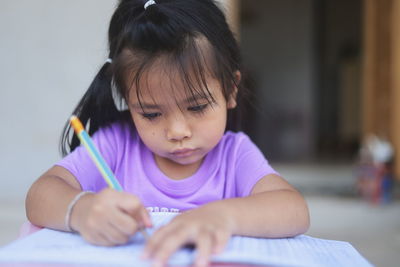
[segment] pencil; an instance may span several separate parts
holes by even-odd
[[[85,130],[81,122],[77,116],[73,115],[70,119],[70,123],[79,139],[88,152],[91,158],[100,172],[102,176],[108,185],[109,187],[121,192],[124,190],[100,153],[96,148],[92,140],[89,135]],[[143,227],[138,230],[140,230],[146,240],[150,237]]]

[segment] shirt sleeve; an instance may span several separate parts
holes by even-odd
[[[63,167],[73,174],[82,187],[82,190],[86,191],[90,190],[96,192],[100,191],[108,186],[86,149],[82,144],[73,151],[57,163],[56,165]],[[118,146],[116,139],[116,131],[111,127],[100,128],[92,137],[93,143],[108,164],[112,171],[114,171],[116,164],[116,157]]]
[[[270,174],[274,174],[279,175],[269,164],[269,163],[257,146],[253,143],[247,135],[242,134],[241,142],[238,147],[237,153],[236,168],[236,191],[239,197],[249,196],[253,188],[258,181],[265,176]]]

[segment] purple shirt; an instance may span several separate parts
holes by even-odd
[[[151,211],[167,211],[178,212],[194,208],[209,202],[222,199],[248,196],[259,179],[269,174],[278,174],[271,167],[259,149],[251,141],[248,136],[243,133],[226,132],[217,146],[208,153],[196,173],[191,176],[181,180],[174,180],[166,176],[158,167],[152,153],[143,143],[133,127],[127,123],[119,122],[98,130],[93,136],[93,141],[117,178],[125,191],[133,194],[140,198],[145,207]],[[107,187],[106,183],[87,152],[83,146],[80,146],[56,164],[65,168],[73,174],[81,185],[82,189],[97,192]]]

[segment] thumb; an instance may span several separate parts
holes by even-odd
[[[148,211],[144,206],[142,209],[142,217],[144,225],[144,227],[149,228],[153,227],[152,220],[151,222],[151,217]]]
[[[127,214],[131,217],[138,223],[139,227],[152,227],[152,223],[150,217],[150,216],[138,197],[135,196],[130,194],[124,193],[124,197],[123,198],[119,203],[120,208]]]

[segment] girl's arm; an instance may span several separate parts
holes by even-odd
[[[70,226],[73,230],[77,231],[89,242],[98,245],[103,245],[107,246],[123,244],[127,242],[132,235],[142,226],[151,227],[151,222],[148,213],[141,203],[138,198],[130,194],[122,192],[118,192],[112,189],[106,189],[96,194],[87,194],[80,198],[73,207],[70,219]],[[26,199],[26,211],[29,221],[39,226],[60,230],[67,231],[65,220],[68,206],[74,198],[81,190],[80,185],[73,175],[63,167],[55,166],[44,174],[31,186]]]
[[[297,191],[282,178],[276,175],[267,175],[255,185],[250,196],[242,198],[225,199],[207,204],[197,209],[182,214],[174,218],[170,224],[156,232],[148,243],[145,250],[145,256],[153,258],[160,266],[164,264],[172,253],[184,244],[190,243],[195,244],[197,249],[196,266],[202,266],[206,265],[211,254],[221,252],[232,235],[239,235],[270,238],[289,237],[305,233],[309,227],[309,214],[306,202],[299,192]]]
[[[58,166],[54,166],[46,172],[37,180],[33,183],[28,192],[26,199],[26,212],[28,220],[32,223],[39,226],[60,230],[67,230],[65,226],[65,221],[64,221],[68,205],[72,200],[81,190],[80,184],[78,182],[72,174],[64,168]],[[91,196],[84,196],[82,199],[86,198]]]
[[[229,199],[219,202],[215,202],[212,208],[216,208],[223,209],[227,216],[232,217],[232,233],[235,235],[240,235],[271,238],[275,238],[290,237],[305,233],[308,229],[310,224],[308,207],[305,200],[301,194],[282,178],[276,175],[268,175],[260,180],[254,187],[250,196],[243,198]]]

